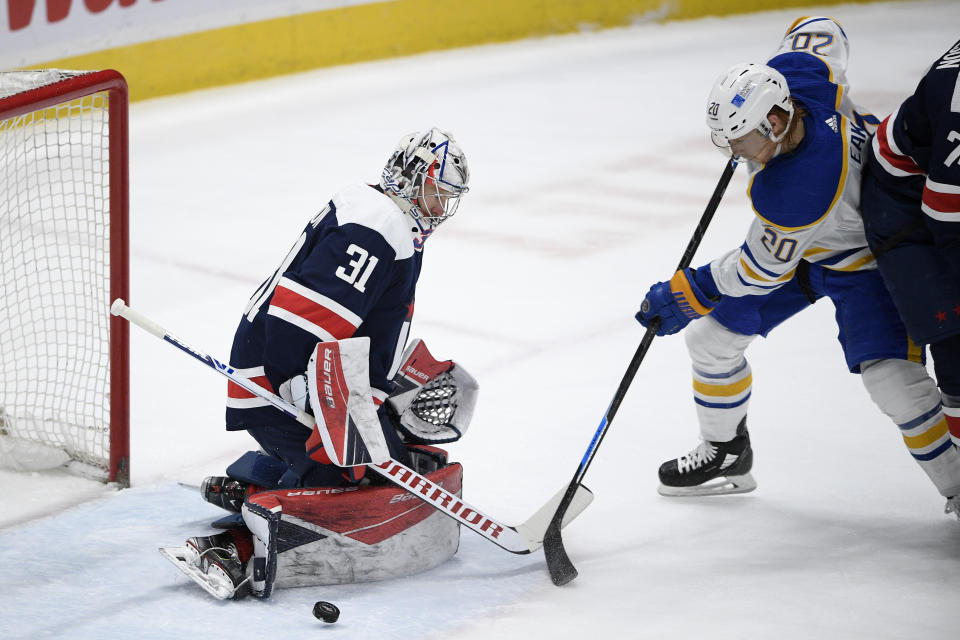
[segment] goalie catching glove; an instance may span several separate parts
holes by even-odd
[[[438,361],[430,353],[421,339],[415,339],[406,348],[401,358],[402,363],[392,381],[393,389],[387,403],[397,416],[396,425],[407,441],[422,444],[441,444],[459,440],[468,428],[475,408],[479,388],[476,380],[460,365],[451,360]]]

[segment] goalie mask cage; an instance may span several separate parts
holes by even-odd
[[[0,347],[0,466],[31,471],[65,464],[74,472],[129,486],[129,400],[128,327],[122,318],[110,316],[111,300],[128,297],[128,99],[125,79],[113,70],[91,72],[44,70],[0,72]]]

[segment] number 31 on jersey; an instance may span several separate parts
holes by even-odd
[[[361,293],[365,292],[365,286],[378,262],[378,258],[369,254],[369,252],[355,244],[350,244],[347,249],[346,253],[353,258],[347,265],[338,267],[336,271],[336,276],[350,284]]]

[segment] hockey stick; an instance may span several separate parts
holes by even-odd
[[[368,463],[367,467],[439,511],[452,518],[496,545],[515,554],[528,554],[542,547],[544,533],[560,500],[566,495],[562,489],[530,518],[520,525],[512,526],[502,523],[431,482],[423,476],[392,458],[378,464]],[[249,392],[267,401],[276,408],[312,430],[315,423],[314,417],[274,394],[240,375],[231,367],[181,341],[156,323],[127,306],[122,299],[116,299],[111,306],[111,313],[124,318],[214,369]],[[563,521],[564,527],[592,502],[592,493],[584,486],[578,493],[568,516]]]
[[[654,318],[641,341],[610,403],[546,531],[543,543],[546,560],[553,583],[558,586],[566,584],[576,578],[578,573],[565,550],[562,539],[560,523],[564,521],[566,512],[616,413],[637,371],[661,325],[661,318]],[[688,268],[736,168],[736,163],[732,158],[723,171],[714,191],[678,265],[677,270]]]

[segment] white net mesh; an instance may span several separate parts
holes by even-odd
[[[110,273],[110,191],[108,95],[104,92],[0,121],[0,298],[0,434],[61,449],[73,460],[106,471],[109,465],[110,385],[109,281]],[[69,76],[59,72],[0,72],[0,98]],[[9,448],[0,447],[0,458]],[[22,459],[13,466],[24,466]]]

